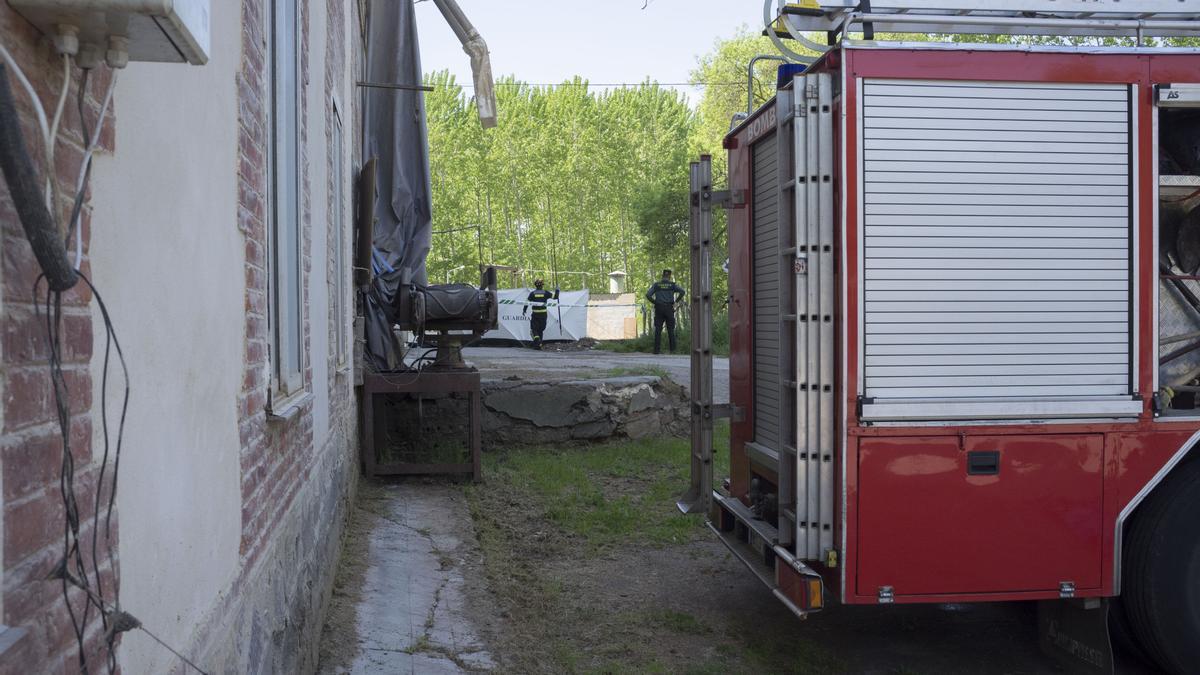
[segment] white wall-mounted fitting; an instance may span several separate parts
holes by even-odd
[[[210,0],[7,0],[12,7],[51,39],[60,53],[75,54],[93,47],[100,49],[110,64],[134,61],[183,62],[199,65],[207,63],[210,47]],[[114,47],[114,38],[121,44]]]
[[[130,40],[122,36],[111,35],[108,39],[108,48],[106,52],[106,63],[110,68],[119,69],[124,68],[128,63],[130,59],[129,50]]]
[[[54,26],[54,32],[51,38],[56,50],[60,54],[65,54],[73,56],[78,53],[80,47],[79,30],[75,25],[67,24],[58,24]]]
[[[100,65],[105,60],[105,50],[99,45],[89,43],[81,45],[79,51],[75,56],[75,62],[78,67],[85,69],[91,69]]]

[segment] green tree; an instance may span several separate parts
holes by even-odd
[[[607,290],[607,273],[624,270],[635,281],[663,259],[674,262],[676,254],[654,249],[637,225],[646,194],[686,182],[686,165],[695,116],[680,93],[650,83],[609,91],[596,91],[579,78],[555,87],[532,87],[509,78],[497,82],[500,124],[487,132],[479,130],[472,101],[449,74],[430,73],[425,80],[435,89],[427,96],[433,184],[434,246],[428,264],[434,281],[474,281],[480,263],[510,266],[521,271],[503,280],[510,285],[529,284],[538,275],[569,289],[585,287]]]

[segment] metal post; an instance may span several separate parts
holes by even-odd
[[[689,490],[676,503],[682,513],[707,513],[711,506],[713,483],[712,289],[711,278],[711,252],[713,195],[711,157],[703,154],[700,162],[690,164],[690,171],[691,335],[691,482]]]

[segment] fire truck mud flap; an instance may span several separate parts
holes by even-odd
[[[1115,673],[1114,653],[1108,625],[1109,603],[1107,599],[1092,598],[1038,602],[1038,624],[1041,650],[1060,663],[1067,672],[1094,675]]]
[[[826,594],[821,576],[777,544],[777,529],[754,515],[750,509],[737,500],[714,491],[712,498],[712,510],[707,526],[728,549],[739,560],[787,607],[801,619],[823,608]]]

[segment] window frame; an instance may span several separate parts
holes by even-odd
[[[350,325],[348,314],[348,285],[349,267],[347,263],[348,246],[346,241],[348,234],[347,201],[345,142],[345,134],[340,104],[335,93],[331,98],[332,114],[332,151],[334,156],[332,180],[334,185],[333,204],[333,218],[330,224],[330,233],[336,237],[334,270],[336,277],[332,289],[334,295],[333,308],[335,315],[334,323],[336,334],[334,342],[335,364],[340,372],[349,362],[349,340],[347,335]]]
[[[269,138],[267,156],[268,247],[270,258],[268,286],[269,319],[272,355],[272,397],[281,400],[289,399],[305,390],[304,312],[301,160],[302,142],[301,3],[297,0],[271,0],[268,27],[268,52],[267,73],[269,102],[267,108]],[[280,41],[281,35],[290,35],[290,41]],[[286,89],[291,74],[291,89]],[[288,129],[289,120],[295,125]]]

